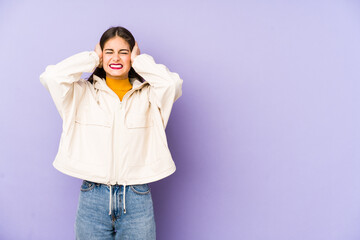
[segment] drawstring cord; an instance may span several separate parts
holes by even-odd
[[[99,89],[96,89],[95,98],[95,99],[98,105],[99,103],[100,105],[99,98],[100,96]]]
[[[109,215],[111,215],[112,207],[112,187],[109,183],[110,192],[109,203]]]
[[[126,213],[126,209],[125,198],[126,188],[126,184],[124,184],[123,187],[124,191],[123,189],[123,207],[124,215]]]
[[[126,193],[126,184],[124,184],[123,187],[123,211],[125,215],[126,213],[126,195],[125,197]],[[112,209],[112,186],[113,185],[109,184],[108,185],[110,189],[109,204],[109,215],[111,215]]]

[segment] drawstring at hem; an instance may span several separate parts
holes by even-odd
[[[124,184],[123,187],[124,188],[123,193],[123,207],[124,215],[126,213],[126,209],[125,198],[126,188],[126,184]]]
[[[125,215],[126,213],[126,201],[125,203],[126,195],[125,197],[126,193],[126,184],[124,184],[123,187],[123,211]],[[108,184],[108,185],[110,189],[109,204],[109,215],[111,215],[112,209],[112,185]]]
[[[112,207],[112,187],[109,183],[110,192],[109,203],[109,215],[111,215]]]

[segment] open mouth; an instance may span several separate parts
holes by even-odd
[[[123,68],[123,65],[121,64],[110,64],[109,66],[111,69],[118,70]]]

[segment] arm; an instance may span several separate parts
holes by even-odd
[[[76,106],[77,99],[77,95],[84,90],[85,85],[79,82],[83,72],[91,72],[99,65],[100,59],[98,54],[94,51],[90,51],[88,52],[83,52],[72,56],[66,59],[55,65],[51,65],[46,68],[45,72],[40,75],[40,81],[44,86],[50,93],[61,116],[63,118],[65,114],[73,109],[74,103]]]
[[[150,93],[157,106],[160,110],[163,120],[165,126],[166,126],[170,115],[173,104],[182,94],[182,85],[183,81],[177,73],[172,72],[171,73],[167,67],[161,64],[156,64],[154,60],[150,55],[144,54],[138,55],[140,52],[136,49],[137,43],[132,52],[138,51],[136,55],[132,53],[132,66],[136,72],[144,78],[150,85]]]

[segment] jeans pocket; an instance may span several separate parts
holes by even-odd
[[[140,184],[138,185],[130,185],[130,188],[134,193],[142,195],[148,194],[150,193],[150,189],[149,184]]]
[[[95,183],[90,181],[84,180],[83,180],[80,190],[84,192],[90,191],[91,190],[95,187]]]

